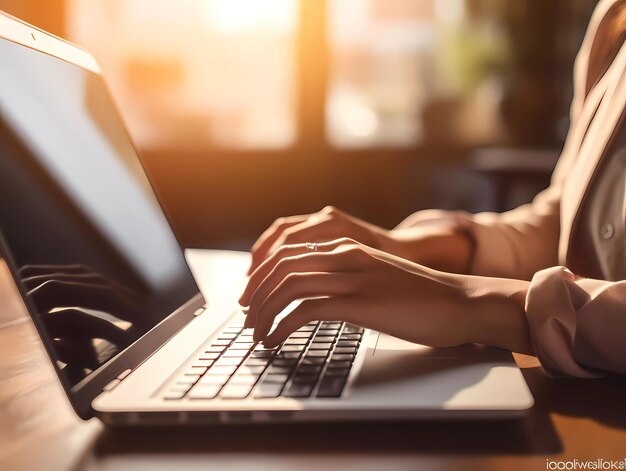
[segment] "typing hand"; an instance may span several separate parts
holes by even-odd
[[[312,320],[339,320],[388,333],[410,341],[441,347],[458,345],[467,342],[467,323],[468,309],[463,276],[438,272],[349,239],[344,238],[318,245],[314,252],[304,243],[281,247],[255,269],[240,300],[242,306],[249,306],[245,327],[254,327],[254,339],[272,347],[284,341],[291,333]],[[279,323],[273,332],[269,333],[275,317],[292,302],[299,299],[306,299]]]
[[[262,234],[252,247],[252,263],[248,273],[250,274],[266,259],[284,245],[301,244],[308,242],[322,242],[335,240],[341,237],[348,237],[367,245],[389,251],[389,246],[392,241],[387,230],[381,228],[351,216],[333,207],[328,206],[316,213],[305,215],[292,216],[278,219]]]

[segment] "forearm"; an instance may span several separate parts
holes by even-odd
[[[525,311],[525,300],[529,285],[528,281],[472,276],[463,276],[460,285],[466,301],[467,309],[462,309],[460,316],[471,316],[466,325],[466,343],[477,343],[521,353],[534,354],[529,327]]]

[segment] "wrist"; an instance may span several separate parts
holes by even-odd
[[[533,354],[533,349],[525,311],[525,302],[529,281],[471,276],[466,276],[462,285],[468,304],[468,308],[464,314],[470,317],[466,334],[468,343],[477,343],[521,353]]]

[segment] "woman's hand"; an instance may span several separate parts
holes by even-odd
[[[511,296],[510,287],[498,296],[485,289],[480,278],[439,272],[348,239],[341,239],[318,244],[316,252],[302,244],[284,246],[277,250],[254,271],[239,302],[248,308],[246,327],[254,327],[254,339],[268,346],[275,346],[285,340],[291,333],[312,320],[340,320],[387,333],[410,341],[438,347],[454,346],[470,342],[488,343],[498,346],[513,347],[505,328],[519,329],[519,323],[506,322],[507,312],[519,314],[519,302],[506,302]],[[275,317],[292,302],[299,299],[306,299],[289,314],[270,333]],[[489,318],[482,314],[490,312],[501,318],[491,331],[485,321]],[[483,302],[487,298],[491,300],[491,309]],[[513,293],[519,291],[520,286],[516,284]],[[497,345],[506,341],[509,345]]]
[[[265,260],[283,246],[311,242],[324,242],[338,239],[342,237],[348,237],[366,245],[386,251],[391,251],[392,240],[389,231],[349,215],[331,206],[327,206],[316,213],[279,218],[260,236],[251,249],[252,257],[252,263],[248,273],[250,274]]]
[[[394,229],[388,230],[368,223],[329,206],[316,213],[277,219],[259,238],[252,248],[252,263],[248,273],[251,274],[262,263],[282,246],[314,242],[319,243],[346,237],[368,246],[439,270],[459,273],[468,272],[473,245],[466,232],[460,229],[459,217],[455,213],[426,211],[415,213]]]

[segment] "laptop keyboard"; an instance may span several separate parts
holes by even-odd
[[[252,335],[253,329],[243,329],[243,321],[236,320],[223,330],[217,339],[204,347],[204,352],[183,371],[166,390],[163,397],[168,400],[244,399],[249,398],[264,399],[281,397],[300,398],[337,398],[341,396],[362,338],[365,329],[341,322],[311,322],[294,332],[284,343],[273,349],[268,349],[259,343],[254,343]]]

